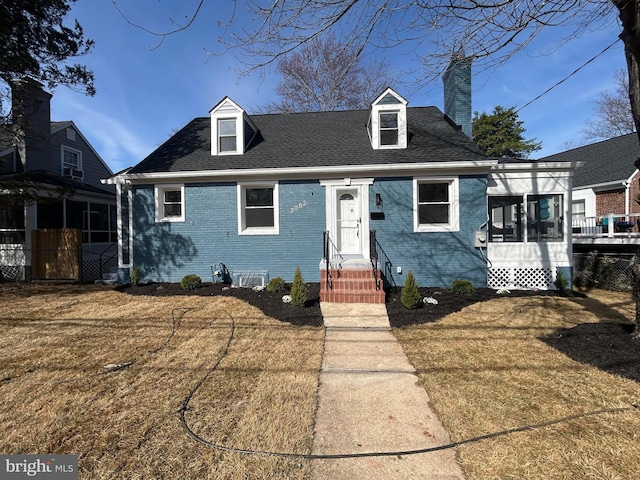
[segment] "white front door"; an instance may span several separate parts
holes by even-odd
[[[348,190],[340,190],[337,192],[338,196],[337,203],[337,242],[338,250],[343,254],[358,254],[362,253],[361,244],[361,225],[362,221],[361,216],[357,189],[350,189]]]

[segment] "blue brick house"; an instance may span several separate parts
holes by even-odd
[[[252,285],[279,276],[290,282],[298,265],[306,282],[321,282],[321,298],[326,301],[384,302],[383,286],[402,285],[409,269],[421,286],[449,287],[455,279],[469,279],[476,287],[551,288],[558,269],[571,270],[570,210],[573,163],[546,163],[488,158],[469,140],[471,108],[468,77],[460,89],[459,74],[445,79],[446,103],[454,106],[453,119],[435,107],[408,107],[408,101],[390,87],[379,95],[367,110],[284,114],[251,115],[227,96],[211,109],[208,117],[194,119],[138,164],[108,180],[117,186],[121,277],[125,282],[132,267],[139,267],[142,281],[179,282],[184,275],[197,274],[205,280],[233,280],[236,284]]]

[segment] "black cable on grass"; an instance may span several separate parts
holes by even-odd
[[[419,449],[396,451],[370,452],[343,454],[309,454],[242,449],[215,443],[202,438],[191,429],[186,420],[185,416],[190,400],[199,388],[218,367],[227,354],[235,333],[235,322],[233,316],[227,311],[223,312],[230,318],[231,322],[230,334],[215,363],[189,392],[183,401],[178,412],[181,424],[186,433],[196,442],[217,450],[231,453],[284,458],[294,458],[310,460],[325,459],[342,459],[371,457],[404,456],[428,453],[445,450],[468,444],[521,432],[535,430],[577,419],[609,413],[618,413],[634,409],[640,409],[640,404],[634,403],[628,407],[610,408],[600,409],[578,414],[563,417],[536,424],[523,426],[482,435],[438,446]]]
[[[54,381],[31,382],[27,381],[12,383],[15,385],[57,385],[69,383],[113,373],[128,367],[136,363],[139,359],[133,359],[135,360],[109,364],[105,366],[103,371],[97,372],[89,375]],[[173,309],[171,313],[172,319],[172,331],[166,340],[157,347],[147,352],[147,355],[152,355],[157,353],[168,345],[175,335],[179,321],[187,312],[199,309],[201,307],[178,307]],[[0,383],[8,382],[12,380],[11,376],[0,380]],[[183,314],[180,319],[176,319],[176,312],[183,312]]]

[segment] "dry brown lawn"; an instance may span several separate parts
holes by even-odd
[[[0,453],[72,453],[80,455],[80,479],[213,478],[310,478],[310,465],[307,460],[225,452],[195,442],[182,428],[178,413],[184,401],[224,352],[233,326],[227,311],[234,317],[236,328],[231,346],[216,370],[200,385],[189,402],[185,417],[195,434],[211,443],[248,450],[310,454],[324,329],[294,326],[270,318],[246,303],[229,296],[149,297],[128,295],[100,286],[40,286],[5,289],[0,295]],[[457,452],[468,479],[640,479],[640,411],[630,405],[640,402],[640,385],[570,359],[543,340],[564,329],[587,323],[624,322],[634,317],[630,295],[593,291],[587,299],[550,297],[500,298],[471,306],[434,323],[393,330],[425,384],[437,412],[454,441],[574,416],[569,420],[458,446]],[[589,414],[598,410],[618,408],[623,411]],[[106,365],[129,365],[110,372]]]
[[[587,299],[551,297],[519,298],[501,298],[471,306],[436,323],[401,328],[394,331],[420,376],[439,416],[455,442],[495,432],[536,425],[570,416],[577,417],[548,426],[499,436],[457,447],[457,453],[469,480],[508,479],[640,479],[640,410],[631,405],[640,403],[640,385],[636,382],[612,375],[585,364],[576,362],[545,343],[543,337],[556,335],[559,330],[586,323],[629,322],[635,312],[629,294],[593,291]],[[618,409],[623,411],[580,416],[603,409]]]
[[[78,453],[81,479],[131,478],[217,478],[306,478],[309,473],[309,463],[301,460],[220,451],[195,442],[184,431],[177,413],[189,392],[205,376],[224,350],[231,332],[230,311],[235,321],[235,334],[227,355],[191,398],[184,416],[194,432],[205,440],[225,446],[264,451],[310,453],[318,376],[322,356],[323,334],[322,328],[296,327],[268,318],[257,309],[233,297],[135,297],[103,287],[50,286],[21,288],[0,293],[0,450],[3,454]],[[109,372],[106,365],[131,363],[128,367]]]

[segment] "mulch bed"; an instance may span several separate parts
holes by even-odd
[[[270,317],[296,325],[309,325],[318,326],[322,325],[319,297],[320,283],[308,283],[308,300],[305,308],[298,308],[283,302],[282,297],[286,292],[253,291],[249,288],[231,288],[228,284],[218,283],[203,283],[201,287],[191,291],[186,291],[177,283],[148,283],[134,286],[128,285],[118,288],[127,294],[155,296],[188,295],[206,296],[219,295],[233,296],[257,307]],[[401,287],[396,290],[391,290],[387,295],[387,309],[392,327],[399,327],[436,321],[441,318],[475,303],[490,300],[498,297],[494,289],[480,288],[470,295],[456,295],[447,289],[437,288],[420,288],[421,297],[429,296],[437,299],[438,304],[412,310],[406,309],[400,302]],[[511,291],[509,297],[552,295],[564,295],[556,291]]]
[[[601,323],[579,325],[573,328],[561,330],[541,340],[579,362],[589,364],[608,372],[640,382],[640,341],[632,336],[633,327],[629,325]],[[270,293],[265,290],[257,291],[247,288],[231,288],[228,284],[216,283],[203,283],[201,287],[191,291],[184,291],[178,283],[149,283],[134,286],[128,285],[117,288],[123,292],[133,295],[164,296],[198,295],[203,296],[223,295],[236,297],[258,308],[270,317],[295,325],[322,326],[322,318],[319,299],[319,283],[308,283],[308,301],[305,308],[299,308],[283,302],[282,297],[285,292]],[[487,301],[499,297],[495,290],[486,288],[477,288],[472,295],[457,295],[445,288],[420,288],[421,297],[434,297],[439,303],[412,310],[406,309],[400,302],[401,287],[396,291],[390,291],[387,296],[387,310],[392,327],[400,327],[433,322],[475,303]],[[508,293],[509,297],[566,296],[584,296],[576,292],[542,291],[521,291],[515,290]]]

